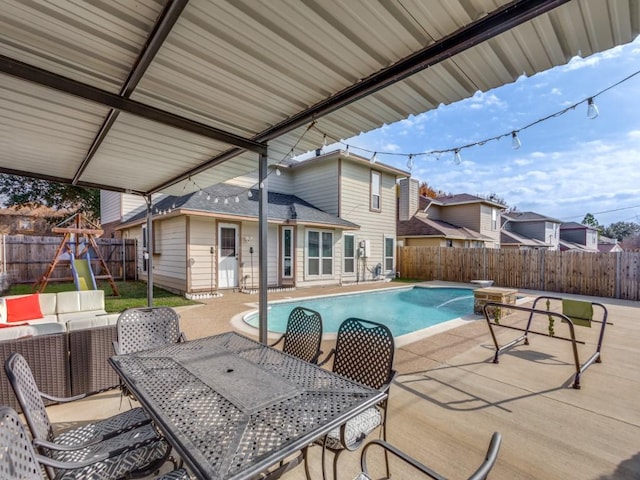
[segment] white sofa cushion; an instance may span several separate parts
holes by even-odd
[[[66,292],[59,292],[57,295],[57,314],[61,314],[77,312],[81,310],[80,303],[80,299],[79,292],[75,291],[68,291]]]
[[[34,325],[20,325],[7,328],[0,328],[0,341],[9,340],[13,340],[25,337],[27,337],[65,332],[65,326],[54,322],[52,323],[46,323]]]
[[[56,310],[57,298],[57,294],[53,293],[43,293],[39,295],[39,301],[40,307],[43,317],[38,319],[26,320],[30,323],[48,323],[57,322]],[[10,295],[12,296],[0,297],[0,323],[7,323],[7,318],[6,299],[13,299],[28,296],[26,295]]]
[[[116,313],[117,314],[110,314],[98,315],[93,317],[73,318],[68,321],[66,325],[68,331],[73,331],[106,326],[115,325],[117,324],[117,320],[120,314]]]

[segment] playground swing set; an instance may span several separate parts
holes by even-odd
[[[52,233],[62,233],[63,236],[52,261],[45,272],[34,285],[33,289],[40,293],[44,291],[55,268],[60,265],[64,265],[61,261],[68,260],[76,290],[97,290],[96,279],[109,281],[114,296],[119,296],[119,292],[115,282],[96,242],[96,238],[100,237],[105,232],[96,225],[88,220],[81,213],[77,213],[52,228]],[[103,275],[95,276],[92,267],[92,261],[98,261]],[[64,278],[59,280],[71,280],[71,278]]]

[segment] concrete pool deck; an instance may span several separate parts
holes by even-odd
[[[640,479],[640,310],[638,302],[596,298],[607,306],[612,325],[607,328],[602,351],[603,363],[593,365],[582,375],[582,390],[572,390],[573,370],[570,344],[536,335],[529,346],[518,346],[503,354],[498,365],[492,363],[494,349],[485,320],[469,321],[458,327],[398,345],[394,367],[400,372],[390,393],[389,441],[449,478],[466,478],[481,460],[493,430],[502,432],[503,442],[497,464],[490,476],[491,480],[532,479],[580,479],[591,480]],[[182,328],[190,339],[231,330],[229,319],[249,309],[258,300],[256,295],[229,292],[202,305],[180,309]],[[48,407],[52,420],[61,428],[119,411],[119,391],[111,391],[68,406]],[[394,283],[317,288],[269,294],[269,300],[398,286]],[[342,455],[340,462],[341,478],[352,479],[358,469],[359,453]],[[582,361],[593,351],[598,329],[579,329],[580,338],[588,342],[579,349]],[[399,464],[392,463],[392,472],[397,479],[418,478]],[[312,448],[310,463],[314,479],[319,477],[319,448]],[[295,480],[304,478],[304,469],[300,466],[282,478]],[[502,340],[515,337],[513,330],[499,329],[498,336]],[[323,350],[328,352],[333,342],[324,341]],[[544,292],[520,291],[530,297]]]

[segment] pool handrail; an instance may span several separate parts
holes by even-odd
[[[562,297],[540,296],[534,300],[532,307],[528,307],[494,302],[487,302],[482,309],[496,350],[492,363],[499,363],[499,354],[523,341],[525,345],[529,345],[529,333],[548,337],[560,340],[569,341],[572,345],[572,349],[575,371],[574,381],[572,387],[579,390],[581,375],[593,362],[602,363],[601,350],[605,327],[609,323],[607,319],[608,313],[605,306],[596,302],[589,302],[594,306],[601,307],[603,311],[602,320],[591,319],[594,322],[602,324],[598,339],[596,351],[581,365],[577,345],[586,343],[576,339],[574,323],[569,317],[561,313],[548,310],[543,310],[536,307],[539,300],[558,300],[562,301]],[[557,317],[567,324],[569,331],[569,338],[557,336],[542,332],[531,330],[531,326],[533,319],[536,314],[542,315],[546,318]],[[491,317],[491,310],[495,313],[495,309],[515,310],[529,312],[529,317],[525,328],[500,323],[495,316]],[[501,346],[499,344],[493,328],[495,326],[502,327],[524,332],[522,335]]]

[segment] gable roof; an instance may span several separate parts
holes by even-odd
[[[575,222],[563,222],[565,223],[561,223],[560,228],[562,230],[597,230],[597,228],[587,225]]]
[[[381,162],[371,163],[370,159],[338,149],[302,160],[289,159],[280,163],[292,169],[303,168],[312,165],[338,160],[338,159],[363,165],[373,169],[391,174],[397,177],[411,177],[411,172],[394,167]]]
[[[526,236],[522,235],[510,231],[503,230],[501,233],[500,244],[505,246],[508,245],[525,246],[539,248],[548,248],[550,245],[540,240]]]
[[[258,221],[259,192],[255,189],[248,190],[238,186],[226,184],[218,184],[206,189],[207,195],[196,192],[181,196],[165,196],[153,204],[154,220],[162,219],[164,215],[199,214]],[[359,225],[342,219],[319,209],[296,196],[274,192],[268,192],[268,219],[273,222],[322,226],[327,228],[352,229],[360,229]],[[118,229],[141,223],[146,220],[146,211],[139,213],[119,226]],[[211,199],[206,199],[209,194]]]
[[[449,239],[473,240],[486,241],[493,241],[493,239],[468,228],[458,226],[439,220],[430,219],[424,214],[419,212],[407,221],[399,221],[397,224],[397,237],[443,237]]]
[[[257,170],[259,154],[271,161],[287,157],[294,147],[297,152],[311,151],[323,143],[323,132],[334,138],[347,138],[474,95],[564,63],[579,53],[585,56],[631,41],[639,32],[636,0],[609,2],[570,0],[444,0],[397,2],[300,1],[230,2],[224,0],[108,2],[28,2],[5,0],[0,18],[0,119],[4,143],[0,153],[0,172],[145,195],[160,192],[176,194],[193,189],[192,181],[208,186]]]
[[[502,216],[510,221],[515,222],[528,222],[543,221],[557,223],[561,225],[562,221],[548,216],[529,211],[529,212],[512,211],[502,213]]]
[[[443,206],[465,205],[466,204],[482,203],[490,205],[498,208],[505,209],[506,206],[497,202],[481,197],[465,193],[458,194],[438,196],[438,197],[431,199],[433,204]]]

